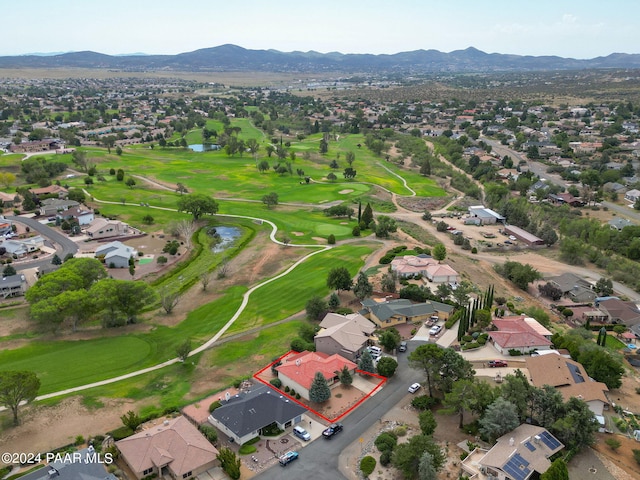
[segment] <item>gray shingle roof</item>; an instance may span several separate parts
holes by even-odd
[[[276,422],[283,424],[304,413],[306,409],[298,404],[265,385],[262,385],[246,393],[235,396],[212,412],[212,416],[240,437]]]

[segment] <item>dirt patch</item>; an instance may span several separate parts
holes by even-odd
[[[404,399],[383,416],[379,423],[367,430],[360,440],[349,447],[350,458],[349,471],[354,472],[359,471],[359,462],[364,456],[369,455],[376,459],[376,467],[374,471],[368,478],[372,480],[390,480],[401,478],[401,474],[393,467],[383,467],[380,463],[380,453],[373,443],[380,433],[393,430],[400,426],[406,426],[406,435],[398,438],[398,443],[406,443],[411,437],[420,433],[418,421],[418,411],[411,407],[410,402],[414,397],[408,394]],[[437,478],[457,478],[460,472],[459,457],[462,451],[456,444],[467,440],[474,441],[474,438],[466,434],[458,429],[458,415],[442,415],[437,409],[434,413],[437,423],[437,427],[434,433],[434,438],[442,448],[446,458],[446,462]],[[352,474],[350,478],[360,478]],[[471,420],[465,418],[465,423]]]
[[[121,425],[120,416],[131,410],[137,411],[139,407],[138,403],[124,400],[102,399],[105,407],[98,410],[89,409],[82,404],[80,397],[71,397],[63,400],[54,406],[42,406],[36,405],[23,407],[21,416],[22,424],[17,427],[4,430],[0,442],[0,450],[14,452],[46,452],[52,448],[73,443],[78,434],[86,437],[100,435]]]
[[[622,444],[618,449],[614,451],[604,443],[606,439],[613,437],[609,434],[597,434],[597,442],[593,449],[612,475],[618,480],[635,479],[640,478],[640,464],[634,460],[633,453],[633,449],[640,449],[640,442],[621,435],[615,435],[615,438]]]

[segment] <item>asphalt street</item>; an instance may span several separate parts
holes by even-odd
[[[346,479],[339,468],[340,454],[352,443],[358,441],[371,426],[380,421],[384,414],[399,402],[408,393],[407,389],[414,381],[422,382],[424,374],[408,367],[407,359],[410,352],[420,345],[426,343],[421,341],[408,341],[408,352],[398,354],[398,368],[395,375],[391,378],[379,392],[370,398],[340,422],[344,425],[344,430],[334,437],[328,440],[319,438],[300,451],[300,456],[298,460],[284,467],[276,465],[254,477],[261,480],[281,480],[286,471],[286,478],[296,478],[307,479],[320,477],[330,479]]]
[[[74,255],[78,250],[77,244],[64,235],[49,227],[33,219],[19,216],[7,216],[6,218],[14,222],[23,224],[47,239],[55,246],[57,255],[62,260],[69,254]],[[13,265],[16,271],[37,267],[42,267],[51,264],[51,258],[27,262],[18,262]]]

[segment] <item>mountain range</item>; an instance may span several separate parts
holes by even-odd
[[[0,68],[77,68],[106,69],[128,71],[164,71],[217,72],[228,71],[297,72],[383,73],[423,74],[434,73],[567,70],[614,68],[640,68],[640,54],[613,53],[607,56],[588,59],[576,59],[553,56],[527,56],[493,53],[489,54],[472,47],[447,53],[436,50],[418,50],[393,54],[345,54],[334,52],[324,54],[313,51],[308,52],[246,49],[235,45],[227,44],[174,55],[109,55],[88,51],[57,54],[48,56],[38,55],[6,56],[0,57]]]

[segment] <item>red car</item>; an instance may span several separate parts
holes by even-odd
[[[498,367],[507,367],[508,365],[506,361],[502,360],[492,360],[488,362],[488,366],[491,368]]]

